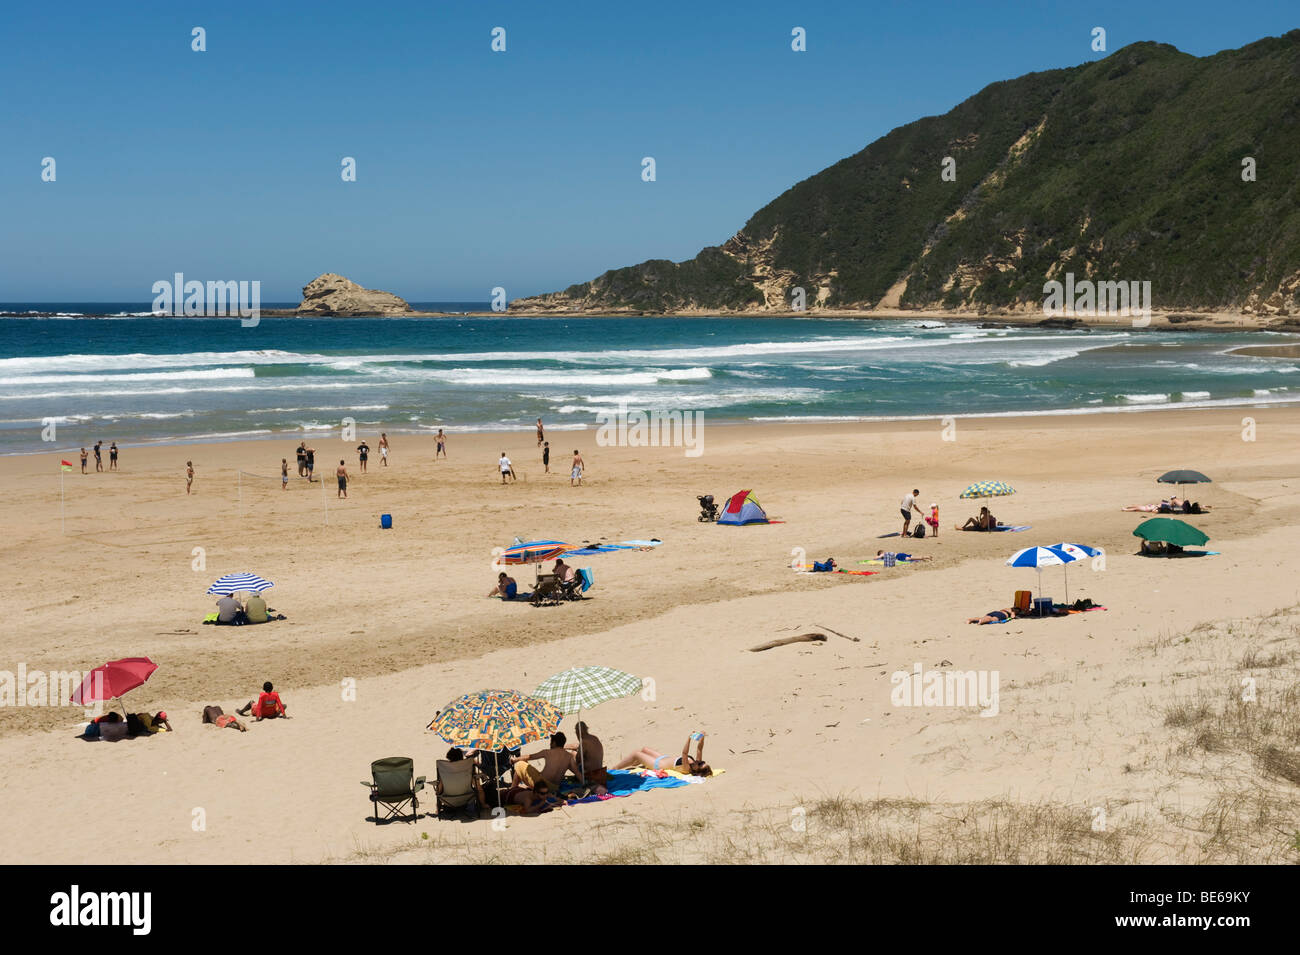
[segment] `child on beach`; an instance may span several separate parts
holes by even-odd
[[[236,711],[239,715],[254,717],[254,721],[272,718],[287,718],[287,707],[273,687],[272,682],[268,681],[263,684],[262,691],[255,702],[251,701]]]
[[[388,466],[389,443],[385,433],[381,433],[379,444],[379,449],[381,457],[381,463],[384,467]]]
[[[219,728],[233,727],[241,732],[247,732],[247,727],[234,716],[225,714],[220,706],[213,705],[204,707],[202,718],[203,724],[213,724]]]
[[[543,442],[543,448],[542,459],[544,466],[544,473],[549,473],[549,459],[550,455],[549,442]]]
[[[347,499],[347,474],[344,460],[340,459],[339,465],[336,471],[337,483],[338,485],[337,498]]]
[[[930,506],[930,515],[925,518],[926,523],[932,528],[931,535],[937,537],[939,528],[939,509],[937,503],[932,502]]]
[[[289,480],[287,459],[282,458],[281,476],[282,484],[282,490],[287,490]]]
[[[436,436],[436,441],[437,445],[435,459],[440,456],[446,456],[446,437],[441,427]]]
[[[86,449],[82,446],[80,453],[81,473],[86,474],[87,470],[88,453]]]
[[[195,472],[191,461],[187,461],[186,484],[186,492],[188,496],[190,494]]]
[[[573,453],[574,455],[571,468],[571,486],[577,485],[581,487],[582,481],[582,475],[585,464],[578,450],[576,448]]]

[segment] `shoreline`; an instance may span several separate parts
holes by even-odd
[[[715,428],[838,426],[845,427],[871,425],[885,426],[951,419],[974,423],[982,421],[1035,421],[1046,418],[1086,419],[1114,414],[1137,414],[1167,412],[1204,413],[1240,408],[1274,409],[1300,405],[1300,394],[1275,400],[1259,397],[1181,402],[1157,402],[1028,411],[944,413],[885,416],[798,416],[731,418],[709,416]],[[121,450],[212,445],[225,446],[252,443],[303,440],[317,436],[321,439],[336,440],[340,428],[332,427],[327,429],[270,431],[233,434],[200,434],[116,442]],[[509,436],[519,433],[535,434],[535,426],[523,422],[517,426],[453,425],[447,436],[469,437]],[[404,437],[434,439],[434,429],[407,429],[387,425],[357,429],[358,438],[383,432]],[[32,450],[0,451],[0,460],[54,454],[66,456],[79,454],[80,445]],[[600,430],[601,424],[577,424],[546,424],[547,433],[582,434]],[[1299,343],[1296,355],[1270,356],[1283,358],[1300,357]]]

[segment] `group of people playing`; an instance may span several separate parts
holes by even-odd
[[[575,725],[578,741],[570,744],[562,731],[552,734],[546,747],[530,754],[523,754],[520,749],[467,753],[453,746],[446,754],[446,761],[475,760],[474,787],[479,806],[488,808],[516,805],[527,815],[534,815],[556,807],[562,787],[572,782],[576,798],[606,795],[610,770],[641,768],[654,771],[674,770],[681,773],[703,777],[712,776],[713,770],[703,757],[705,733],[696,731],[688,737],[679,755],[664,754],[647,747],[637,749],[612,766],[606,767],[603,743],[583,721]],[[689,753],[692,741],[696,744],[694,757]],[[510,782],[502,782],[509,772]],[[434,786],[441,793],[441,782]]]
[[[571,464],[570,486],[582,486],[582,478],[585,468],[585,462],[579,450],[574,448]],[[504,449],[499,456],[498,466],[502,484],[506,484],[508,479],[512,482],[517,481],[517,476],[513,469],[512,463]],[[542,428],[539,418],[538,430],[539,438],[539,445],[542,449],[542,461],[545,473],[549,473],[550,452],[549,441],[541,440]]]
[[[102,440],[95,442],[93,449],[96,472],[104,472],[102,456]],[[119,452],[116,443],[112,442],[109,447],[109,470],[117,470]],[[81,447],[80,452],[81,473],[87,474],[88,454],[86,447]]]

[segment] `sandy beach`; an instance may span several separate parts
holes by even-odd
[[[78,740],[80,707],[0,707],[3,862],[77,863],[105,825],[119,821],[138,836],[114,848],[116,862],[524,861],[891,860],[913,832],[949,833],[960,818],[972,840],[932,840],[933,852],[964,844],[1007,861],[1284,861],[1297,815],[1294,738],[1270,757],[1264,728],[1234,745],[1217,708],[1251,677],[1264,708],[1294,687],[1298,589],[1290,562],[1300,505],[1295,465],[1300,409],[1271,408],[960,420],[950,441],[938,420],[869,424],[707,426],[699,458],[675,448],[597,448],[594,431],[553,433],[552,474],[543,474],[533,433],[449,434],[449,458],[435,461],[432,439],[393,436],[392,465],[358,473],[355,454],[336,437],[315,439],[318,475],[347,460],[350,498],[295,478],[283,492],[274,476],[299,439],[123,448],[119,472],[64,475],[66,534],[60,532],[58,452],[0,458],[9,603],[21,609],[4,633],[0,670],[87,670],[111,658],[146,654],[160,669],[127,699],[132,709],[166,709],[177,732],[111,744]],[[612,761],[643,744],[673,753],[692,729],[706,730],[715,779],[505,822],[442,822],[422,814],[417,824],[373,825],[363,787],[372,759],[408,754],[429,778],[447,746],[423,728],[447,700],[485,686],[530,690],[554,671],[600,663],[652,679],[654,690],[585,713]],[[518,537],[585,541],[662,538],[662,547],[583,558],[596,577],[588,601],[538,608],[484,598],[495,577],[491,552]],[[1016,589],[1038,589],[1034,572],[1002,566],[1014,549],[1064,540],[1105,548],[1104,568],[1080,565],[1069,574],[1069,598],[1089,597],[1108,610],[975,627],[966,618],[1009,603]],[[1140,558],[1131,531],[1146,515],[1120,511],[1169,493],[1154,477],[1172,467],[1196,467],[1215,479],[1191,495],[1214,509],[1195,519],[1220,555],[1194,561]],[[974,708],[893,706],[891,674],[917,666],[998,672],[1000,695],[996,716]],[[276,581],[267,601],[288,619],[252,628],[203,627],[210,581],[248,569]],[[914,487],[940,506],[941,534],[902,547],[933,561],[886,569],[856,563],[897,544],[899,497]],[[204,704],[243,705],[265,679],[274,681],[295,719],[255,724],[245,735],[200,724]],[[777,524],[732,528],[697,522],[696,494],[726,495],[750,487]],[[956,497],[970,481],[1005,479],[1018,493],[991,503],[998,518],[1033,530],[993,535],[953,531],[977,507]],[[1232,783],[1246,838],[1226,848],[1204,821]],[[796,551],[878,575],[795,574]],[[828,640],[747,652],[771,638],[832,627]],[[1013,847],[984,841],[1000,817],[1026,827]],[[569,487],[570,447],[580,448],[589,467],[583,487]],[[505,449],[521,479],[502,487],[495,462]],[[43,781],[53,771],[74,782],[53,802]],[[1045,593],[1064,599],[1060,567],[1043,572]],[[1249,814],[1243,793],[1269,802],[1268,823]],[[1207,721],[1219,728],[1220,745],[1195,744]],[[834,840],[844,826],[880,839]],[[185,495],[185,460],[195,464],[194,494]]]

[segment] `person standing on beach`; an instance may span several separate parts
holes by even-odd
[[[306,476],[310,483],[313,480],[314,468],[314,461],[315,449],[308,447],[304,449],[305,459]]]
[[[118,449],[116,444],[114,441],[110,446],[110,470],[115,471],[117,470],[118,458]]]
[[[911,513],[914,509],[916,514],[923,517],[923,513],[916,503],[916,498],[919,494],[919,489],[913,489],[911,493],[904,495],[900,503],[900,508],[903,519],[902,537],[908,537],[911,520]]]
[[[186,482],[186,492],[188,496],[190,494],[195,472],[191,461],[187,461]]]
[[[288,484],[289,480],[287,459],[282,459],[281,475],[282,485],[282,491],[287,491]]]
[[[344,499],[347,499],[347,474],[344,460],[341,458],[336,473],[338,488],[336,497]]]
[[[539,447],[545,443],[544,438],[544,429],[542,420],[539,416],[537,420],[537,438]]]
[[[80,451],[80,455],[81,473],[86,474],[87,472],[88,452],[83,446]]]
[[[96,442],[93,448],[97,472],[103,472],[102,452],[101,449],[102,444],[102,440]]]
[[[499,461],[499,465],[503,486],[506,482],[507,475],[513,480],[517,480],[514,474],[510,460],[503,450]]]
[[[381,433],[379,444],[379,448],[382,466],[388,467],[389,444],[385,433]]]
[[[585,464],[578,450],[579,449],[575,449],[571,469],[571,487],[576,483],[580,487],[582,483],[582,475]]]
[[[357,449],[359,457],[359,462],[360,472],[367,472],[367,466],[369,447],[367,443],[363,440],[360,444]]]
[[[543,448],[542,459],[544,466],[544,473],[549,473],[549,459],[550,455],[549,442],[543,442]]]
[[[435,459],[439,456],[447,457],[446,450],[446,437],[441,427],[436,436],[436,452]]]
[[[301,441],[296,451],[297,463],[297,470],[300,477],[304,476],[306,471],[306,454],[305,441]]]

